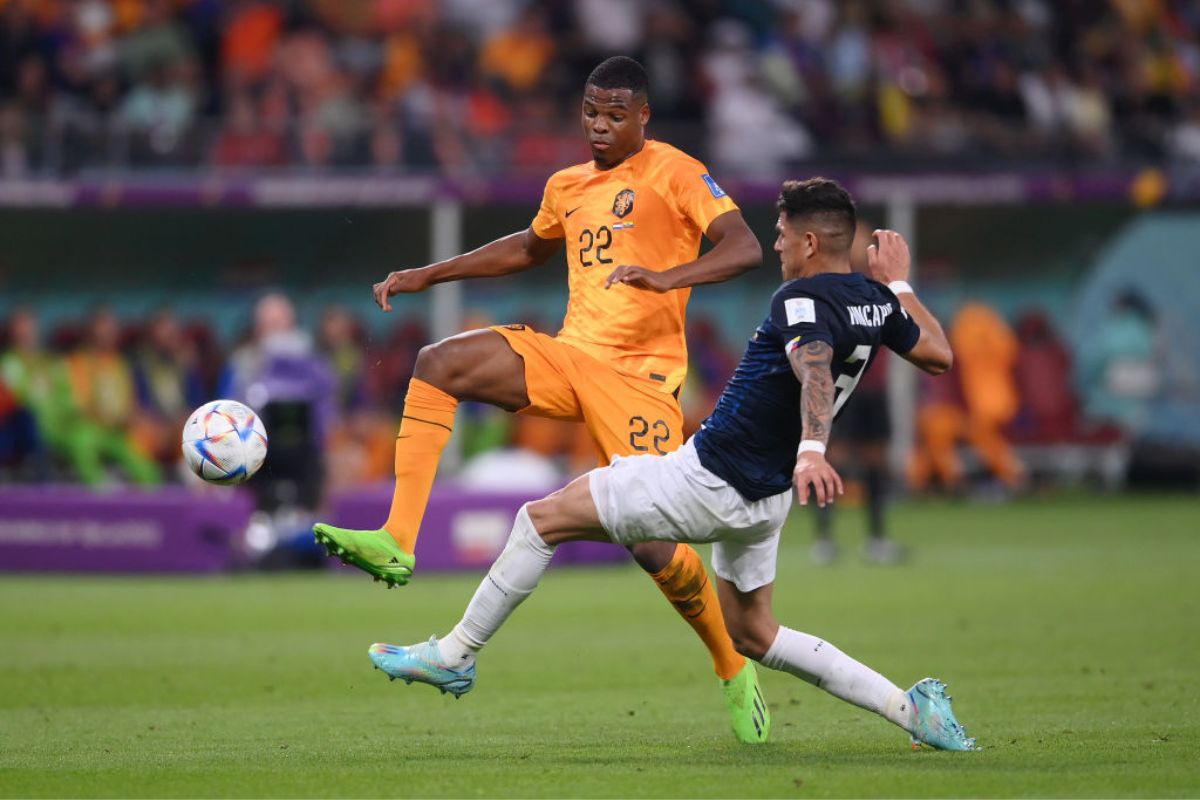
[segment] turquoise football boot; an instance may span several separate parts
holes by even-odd
[[[942,750],[963,751],[978,750],[975,738],[967,738],[965,729],[958,723],[951,707],[951,698],[945,694],[945,684],[939,680],[927,677],[914,685],[907,693],[913,708],[912,745],[916,748],[923,743]]]
[[[428,642],[405,647],[382,643],[373,644],[369,650],[369,656],[376,669],[384,671],[390,680],[403,679],[408,685],[415,681],[428,684],[437,688],[444,694],[449,692],[457,699],[474,687],[476,671],[474,664],[461,671],[452,670],[441,663],[437,637],[433,635]]]

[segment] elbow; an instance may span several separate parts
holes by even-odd
[[[909,361],[928,374],[940,375],[951,369],[953,365],[953,353],[949,343],[943,340],[939,341],[935,338],[928,341],[923,334],[920,348],[913,348],[919,352],[913,352]]]
[[[939,375],[943,374],[951,369],[953,365],[953,352],[948,348],[946,348],[927,364],[926,371],[934,375]]]

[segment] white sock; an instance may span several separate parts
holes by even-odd
[[[526,507],[522,506],[517,515],[507,543],[472,598],[461,621],[439,643],[440,656],[444,664],[456,670],[464,669],[474,663],[475,655],[490,639],[520,603],[533,592],[554,554],[554,548],[547,545],[534,528]]]
[[[780,626],[775,640],[760,662],[766,667],[787,672],[816,685],[837,697],[858,706],[879,714],[905,730],[911,730],[911,711],[907,694],[885,677],[850,657],[831,644],[808,634]]]

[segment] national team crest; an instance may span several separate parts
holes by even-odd
[[[633,211],[635,195],[634,190],[626,188],[621,191],[615,196],[612,211],[619,218],[623,218]]]

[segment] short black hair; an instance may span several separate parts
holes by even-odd
[[[613,56],[600,63],[590,74],[585,84],[604,89],[629,89],[634,96],[648,97],[648,78],[644,67],[635,59],[625,56]]]
[[[805,180],[790,180],[784,182],[776,205],[789,222],[801,221],[814,222],[822,226],[834,252],[848,251],[855,235],[857,224],[856,206],[848,191],[834,180],[821,177],[813,177]]]

